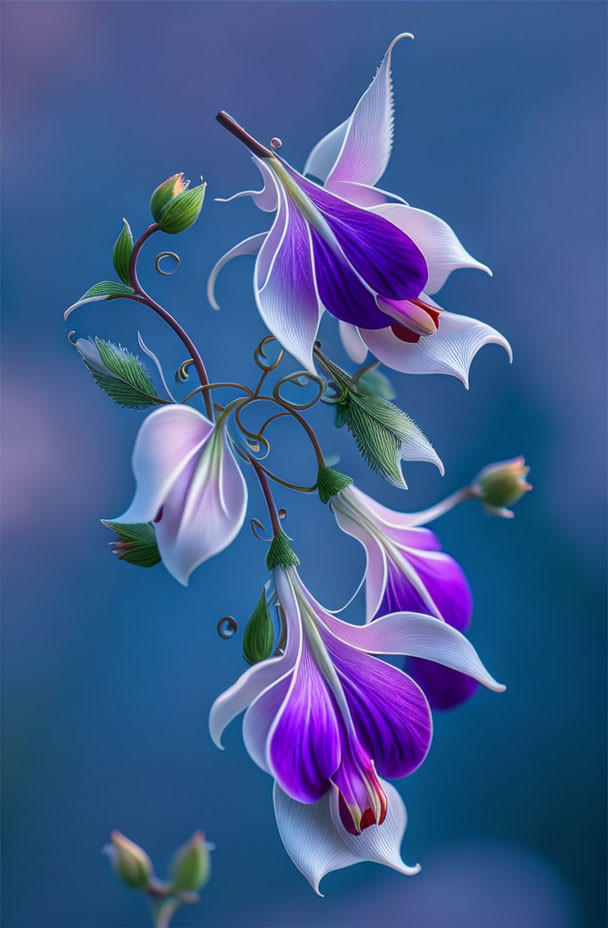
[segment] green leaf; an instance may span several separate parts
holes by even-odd
[[[102,281],[94,285],[81,296],[79,302],[94,298],[104,298],[109,300],[133,294],[134,290],[130,287],[118,281]]]
[[[282,532],[279,535],[275,536],[271,544],[267,553],[266,562],[268,569],[271,570],[278,566],[285,567],[297,567],[301,563],[289,543],[290,540],[286,534]]]
[[[352,478],[327,466],[319,469],[317,479],[317,488],[319,497],[323,503],[327,503],[339,492],[344,489],[353,482]]]
[[[161,230],[169,234],[174,234],[184,231],[193,225],[201,212],[207,183],[203,183],[195,188],[185,190],[169,201],[160,212],[157,221]]]
[[[129,224],[126,219],[123,219],[123,228],[114,246],[112,258],[114,267],[118,275],[125,285],[129,285],[130,281],[129,272],[129,263],[133,247],[133,236]]]
[[[394,399],[397,394],[389,378],[382,372],[377,369],[370,369],[361,375],[359,379],[359,383],[363,383],[385,399],[390,400]]]
[[[157,565],[161,560],[153,524],[149,523],[122,524],[101,519],[103,524],[118,536],[113,545],[113,551],[119,558],[137,566],[148,568]]]
[[[265,588],[257,605],[245,629],[242,648],[244,657],[249,663],[254,664],[269,657],[273,650],[274,638],[274,628],[266,597]]]
[[[145,408],[164,404],[164,400],[157,396],[154,386],[147,369],[139,357],[133,354],[123,347],[95,337],[94,340],[79,339],[76,346],[93,378],[100,388],[118,405],[128,408]]]

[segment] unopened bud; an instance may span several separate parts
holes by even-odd
[[[513,459],[489,465],[480,472],[474,481],[471,488],[475,496],[484,502],[490,512],[506,517],[512,517],[514,513],[508,508],[518,502],[525,493],[533,488],[525,479],[530,469],[525,463],[523,455]]]
[[[242,648],[245,659],[252,664],[268,658],[272,653],[274,641],[274,628],[266,597],[266,590],[264,589],[257,605],[244,631]]]
[[[172,890],[183,892],[195,892],[201,889],[208,881],[210,874],[210,859],[209,846],[206,842],[204,835],[201,831],[197,831],[189,840],[176,851],[170,866],[170,878]]]
[[[160,229],[167,234],[177,234],[190,228],[198,218],[202,208],[207,183],[203,183],[191,189],[185,189],[167,202],[156,218]]]
[[[161,212],[166,205],[179,194],[186,190],[190,182],[184,179],[183,173],[179,173],[170,177],[156,188],[151,198],[150,207],[154,219],[158,221]]]
[[[124,884],[131,888],[141,890],[146,889],[153,875],[153,867],[150,859],[143,849],[116,830],[111,833],[111,844],[105,847],[104,851],[108,856],[114,870]]]

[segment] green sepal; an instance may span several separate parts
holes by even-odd
[[[113,544],[113,551],[119,558],[137,566],[147,568],[152,567],[161,562],[161,558],[153,525],[149,523],[122,524],[102,519],[102,524],[115,533],[118,537]]]
[[[297,567],[301,563],[289,543],[290,539],[282,532],[275,536],[268,550],[266,558],[266,564],[269,570],[273,570],[276,567]]]
[[[123,407],[141,409],[163,404],[162,399],[157,396],[154,385],[145,366],[139,357],[131,353],[125,348],[96,337],[92,343],[99,353],[99,363],[91,354],[90,350],[85,351],[79,349],[87,368],[98,385],[114,402]],[[91,340],[83,340],[84,344],[88,350]]]
[[[253,613],[250,618],[244,631],[242,649],[244,658],[251,664],[267,659],[272,653],[274,642],[274,628],[266,597],[265,588]]]
[[[134,291],[131,287],[121,282],[115,281],[101,281],[94,285],[81,296],[78,302],[94,298],[104,298],[108,300],[120,298],[120,297],[132,295]]]
[[[126,219],[123,219],[123,228],[115,243],[112,256],[113,264],[117,274],[126,285],[130,284],[129,269],[129,264],[131,255],[133,248],[133,236],[129,224]]]
[[[317,488],[319,497],[324,504],[328,503],[334,496],[353,482],[352,478],[330,467],[326,466],[319,469],[317,477]]]
[[[198,218],[201,211],[207,184],[204,182],[198,186],[184,191],[171,199],[160,212],[157,218],[158,225],[163,232],[170,234],[177,234],[191,227]]]

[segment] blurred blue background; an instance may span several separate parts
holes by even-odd
[[[182,910],[175,924],[207,926],[404,926],[414,928],[597,928],[605,924],[604,398],[605,394],[605,6],[600,3],[321,3],[7,2],[3,6],[4,608],[3,612],[4,922],[8,926],[146,926],[143,900],[120,887],[99,851],[115,826],[146,847],[162,872],[170,853],[198,826],[216,843],[213,878],[201,905]],[[119,410],[96,388],[67,340],[61,312],[92,283],[111,275],[111,248],[125,215],[137,233],[148,223],[147,202],[153,187],[176,170],[209,183],[202,219],[192,232],[148,245],[141,263],[143,282],[187,325],[205,353],[214,379],[254,378],[251,350],[264,333],[251,293],[252,259],[242,258],[222,272],[218,285],[221,314],[208,307],[203,289],[211,265],[235,242],[268,224],[249,201],[216,204],[213,200],[259,183],[245,150],[213,121],[217,109],[226,108],[263,141],[279,134],[285,157],[300,168],[311,145],[350,113],[394,34],[406,30],[417,36],[395,52],[396,132],[393,158],[381,185],[451,221],[468,248],[494,269],[494,280],[467,270],[454,274],[439,298],[445,307],[485,319],[511,338],[514,364],[496,346],[484,349],[473,364],[469,394],[454,378],[394,376],[400,403],[428,433],[446,464],[445,479],[427,465],[408,465],[409,493],[389,488],[367,471],[325,407],[311,414],[324,445],[367,490],[393,507],[422,508],[470,479],[484,463],[526,453],[534,486],[512,523],[488,518],[472,503],[435,524],[447,550],[465,566],[477,600],[471,636],[491,671],[509,686],[504,697],[480,691],[470,704],[437,719],[434,745],[426,765],[400,787],[411,814],[403,857],[424,867],[411,881],[370,863],[328,876],[320,901],[284,854],[273,819],[269,779],[248,760],[235,722],[220,754],[206,734],[211,701],[243,671],[239,637],[221,641],[215,623],[225,613],[246,621],[265,581],[264,547],[244,529],[234,546],[196,572],[184,590],[161,567],[145,572],[111,558],[99,519],[122,513],[131,497],[130,451],[142,414]],[[341,536],[318,501],[280,492],[308,584],[330,608],[345,602],[361,575],[364,556],[354,540]],[[111,337],[135,348],[137,329],[172,371],[184,357],[179,342],[145,311],[117,302],[85,308],[72,320],[79,334]],[[313,482],[313,461],[301,436],[278,426],[274,467],[292,479]],[[178,248],[183,265],[172,279],[155,275],[152,256],[162,248]],[[321,330],[325,346],[346,364],[331,317]],[[266,517],[252,482],[250,516]]]

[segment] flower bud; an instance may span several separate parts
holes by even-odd
[[[272,653],[274,641],[274,628],[266,597],[266,590],[264,589],[257,605],[247,624],[244,632],[242,649],[244,658],[251,664],[267,659]]]
[[[162,209],[174,198],[188,188],[190,182],[184,179],[183,173],[179,173],[170,177],[160,185],[156,189],[152,195],[150,203],[150,209],[155,220],[158,221]]]
[[[473,482],[472,489],[474,495],[484,502],[490,511],[505,517],[512,517],[513,513],[507,508],[516,504],[526,492],[533,488],[525,479],[530,469],[526,464],[522,455],[514,459],[489,465],[480,472]]]
[[[143,849],[116,830],[111,833],[111,844],[105,847],[104,851],[109,856],[112,867],[124,884],[133,889],[144,890],[148,885],[153,874],[153,867],[150,859]]]
[[[171,862],[170,870],[171,888],[176,891],[198,891],[207,883],[210,873],[210,859],[209,848],[201,831],[197,831],[188,841],[177,850]]]
[[[181,192],[169,199],[159,212],[156,220],[161,230],[168,234],[175,234],[184,231],[192,226],[197,219],[202,208],[207,183],[203,183],[191,189],[186,189],[186,184]]]

